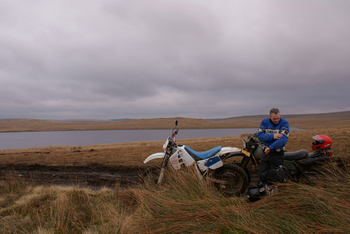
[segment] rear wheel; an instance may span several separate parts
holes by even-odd
[[[245,191],[245,190],[249,183],[249,180],[247,175],[243,168],[235,164],[226,164],[214,171],[214,173],[215,185],[219,191],[223,193],[226,196],[238,196]]]
[[[251,179],[251,174],[248,168],[248,167],[243,168],[242,165],[243,160],[246,160],[246,155],[242,153],[235,153],[237,154],[227,156],[223,158],[224,163],[227,164],[235,164],[241,167],[246,173],[248,177],[248,184],[250,183]],[[249,158],[248,160],[250,160]]]
[[[242,167],[242,164],[237,162],[233,163],[237,165],[242,168],[244,168],[243,169],[247,175],[248,179],[248,184],[250,184],[251,180],[251,174],[248,168],[247,167],[245,168]]]
[[[156,184],[158,181],[161,169],[161,167],[157,166],[153,167],[150,167],[145,170],[142,174],[142,182],[147,183],[152,183]]]

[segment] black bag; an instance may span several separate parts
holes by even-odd
[[[265,187],[263,186],[256,186],[258,187],[254,187],[248,188],[247,194],[247,198],[251,201],[253,202],[261,199],[266,193]]]
[[[273,169],[269,170],[268,175],[268,181],[271,182],[285,183],[286,181],[286,173],[287,169],[282,165],[280,165],[277,169]]]
[[[266,184],[262,185],[260,185],[260,186],[248,188],[247,194],[247,198],[251,201],[253,202],[259,200],[264,196],[271,196],[277,193],[278,193],[278,187],[276,186],[269,186]]]

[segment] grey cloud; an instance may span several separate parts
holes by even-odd
[[[134,118],[184,116],[206,118],[265,113],[272,106],[277,106],[289,113],[325,112],[346,110],[350,108],[349,100],[350,50],[348,43],[350,39],[350,3],[346,1],[227,1],[205,2],[197,0],[185,1],[89,1],[32,1],[28,3],[19,1],[4,1],[0,3],[0,93],[2,109],[6,110],[0,117],[71,118]],[[319,105],[320,99],[324,105]]]

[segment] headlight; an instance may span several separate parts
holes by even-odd
[[[163,146],[164,153],[166,151],[169,141],[168,139],[167,139]]]
[[[247,142],[243,141],[243,148],[246,149],[246,143]]]

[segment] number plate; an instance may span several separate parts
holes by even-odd
[[[241,152],[247,156],[250,157],[250,153],[247,151],[243,149],[241,149]]]

